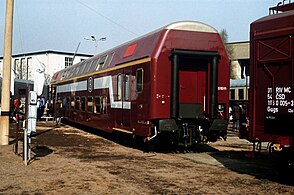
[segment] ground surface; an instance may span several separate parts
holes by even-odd
[[[21,147],[16,156],[13,152],[14,144],[7,146],[0,146],[0,194],[294,194],[294,184],[284,174],[277,171],[275,162],[270,159],[268,155],[262,153],[255,159],[244,157],[251,149],[251,144],[246,141],[238,139],[234,133],[230,132],[227,142],[222,141],[199,147],[196,152],[184,153],[147,153],[133,147],[127,147],[104,138],[66,125],[57,128],[47,123],[39,123],[37,135],[32,139],[33,159],[28,166],[23,165]]]

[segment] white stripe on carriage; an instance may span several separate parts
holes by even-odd
[[[57,93],[67,92],[80,91],[87,90],[87,82],[86,80],[84,81],[77,82],[69,84],[68,84],[57,86]]]
[[[111,108],[116,108],[131,109],[131,102],[125,102],[125,100],[122,104],[122,101],[114,101],[114,97],[112,81],[112,76],[104,76],[106,77],[102,77],[94,79],[94,89],[104,89],[108,88],[109,89],[109,93],[110,99]]]
[[[106,77],[102,77],[94,79],[94,89],[109,89],[110,104],[111,108],[116,108],[131,109],[131,102],[125,102],[125,100],[122,104],[122,101],[114,101],[114,97],[112,81],[112,77],[110,76],[104,76]],[[83,80],[85,81],[76,82],[68,84],[57,86],[57,93],[71,92],[76,91],[83,91],[87,90],[87,80]]]

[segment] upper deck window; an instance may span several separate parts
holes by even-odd
[[[111,62],[113,58],[114,54],[114,52],[112,53],[108,56],[107,63],[106,61],[105,66],[108,66]]]
[[[70,77],[68,78],[73,77],[76,67],[77,66],[73,67],[68,71],[70,71],[68,77]]]
[[[98,65],[99,58],[95,59],[92,61],[92,62],[91,66],[89,70],[89,72],[94,72],[96,69]]]
[[[96,70],[100,70],[103,69],[109,65],[112,60],[113,56],[114,56],[114,52],[108,55],[105,55],[101,58],[100,59],[98,63],[98,65],[96,69]]]
[[[82,62],[81,63],[79,66],[80,68],[78,72],[77,70],[77,75],[80,75],[84,72],[84,68],[85,69],[88,62],[86,61],[84,61]]]
[[[59,73],[55,73],[54,77],[53,75],[53,80],[57,80],[57,79],[59,75]]]
[[[77,65],[74,73],[73,71],[73,77],[78,75],[78,73],[81,67],[80,66],[79,64],[78,67]]]
[[[89,73],[90,68],[91,70],[91,66],[93,63],[93,59],[92,61],[88,61],[88,62],[84,64],[84,67],[83,74],[85,74]]]
[[[104,66],[107,59],[108,55],[103,56],[101,59],[100,58],[98,65],[100,70],[101,69],[104,67]]]
[[[66,71],[63,71],[61,74],[61,79],[59,80],[63,80],[65,76]]]

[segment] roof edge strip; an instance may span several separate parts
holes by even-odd
[[[196,21],[180,21],[182,22],[177,22],[170,24],[165,27],[165,29],[183,30],[199,32],[203,32],[218,33],[218,31],[214,28],[211,26],[207,25],[207,24]]]
[[[151,57],[146,57],[138,60],[132,61],[126,63],[120,64],[116,66],[101,70],[95,71],[94,72],[83,75],[81,75],[74,77],[63,80],[56,81],[51,82],[50,85],[56,85],[62,83],[68,82],[74,80],[84,78],[86,78],[93,75],[96,75],[108,72],[113,71],[124,68],[140,64],[151,61]]]

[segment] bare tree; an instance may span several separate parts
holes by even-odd
[[[229,56],[230,58],[233,54],[233,49],[228,43],[228,37],[229,37],[226,29],[222,29],[219,34],[220,34],[222,40],[225,46],[227,53]]]
[[[50,75],[45,73],[44,77],[45,75],[45,80],[44,84],[47,85],[49,85],[51,81],[51,76]]]
[[[219,34],[220,34],[222,40],[225,46],[226,51],[230,59],[231,60],[233,56],[234,50],[233,52],[233,47],[229,44],[228,43],[228,34],[226,29],[222,29]],[[231,65],[231,61],[230,63],[230,77],[233,75],[231,75],[234,71],[233,70],[233,66]]]

